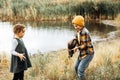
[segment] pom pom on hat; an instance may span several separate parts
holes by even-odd
[[[82,16],[78,15],[77,17],[76,15],[72,21],[73,24],[76,24],[82,27],[84,27],[84,18]]]

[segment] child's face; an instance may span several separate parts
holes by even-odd
[[[76,24],[73,24],[73,25],[75,29],[75,30],[80,31],[84,28],[83,27]]]
[[[19,38],[23,38],[23,37],[25,33],[25,29],[23,29],[23,30],[16,34]]]

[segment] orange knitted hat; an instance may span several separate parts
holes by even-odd
[[[76,15],[72,21],[73,24],[76,24],[82,27],[84,27],[84,18],[82,16],[78,15],[77,17]]]

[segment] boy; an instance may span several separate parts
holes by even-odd
[[[85,26],[84,22],[84,18],[80,15],[77,16],[76,15],[72,21],[72,23],[76,31],[76,38],[78,41],[78,45],[74,48],[73,49],[75,53],[78,48],[79,52],[79,55],[75,64],[75,70],[77,74],[78,78],[78,80],[85,80],[85,71],[88,66],[94,55],[94,51],[90,36],[89,32],[88,31],[84,26]]]
[[[24,43],[22,39],[25,33],[25,26],[21,24],[16,24],[13,29],[14,34],[13,43],[12,41],[12,46],[11,55],[12,53],[11,59],[11,63],[10,72],[14,73],[13,80],[24,80],[24,70],[27,70],[27,68],[31,67],[31,62],[30,62],[26,47],[25,47]]]

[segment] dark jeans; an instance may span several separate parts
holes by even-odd
[[[18,73],[14,73],[13,80],[24,80],[24,71],[22,71]]]

